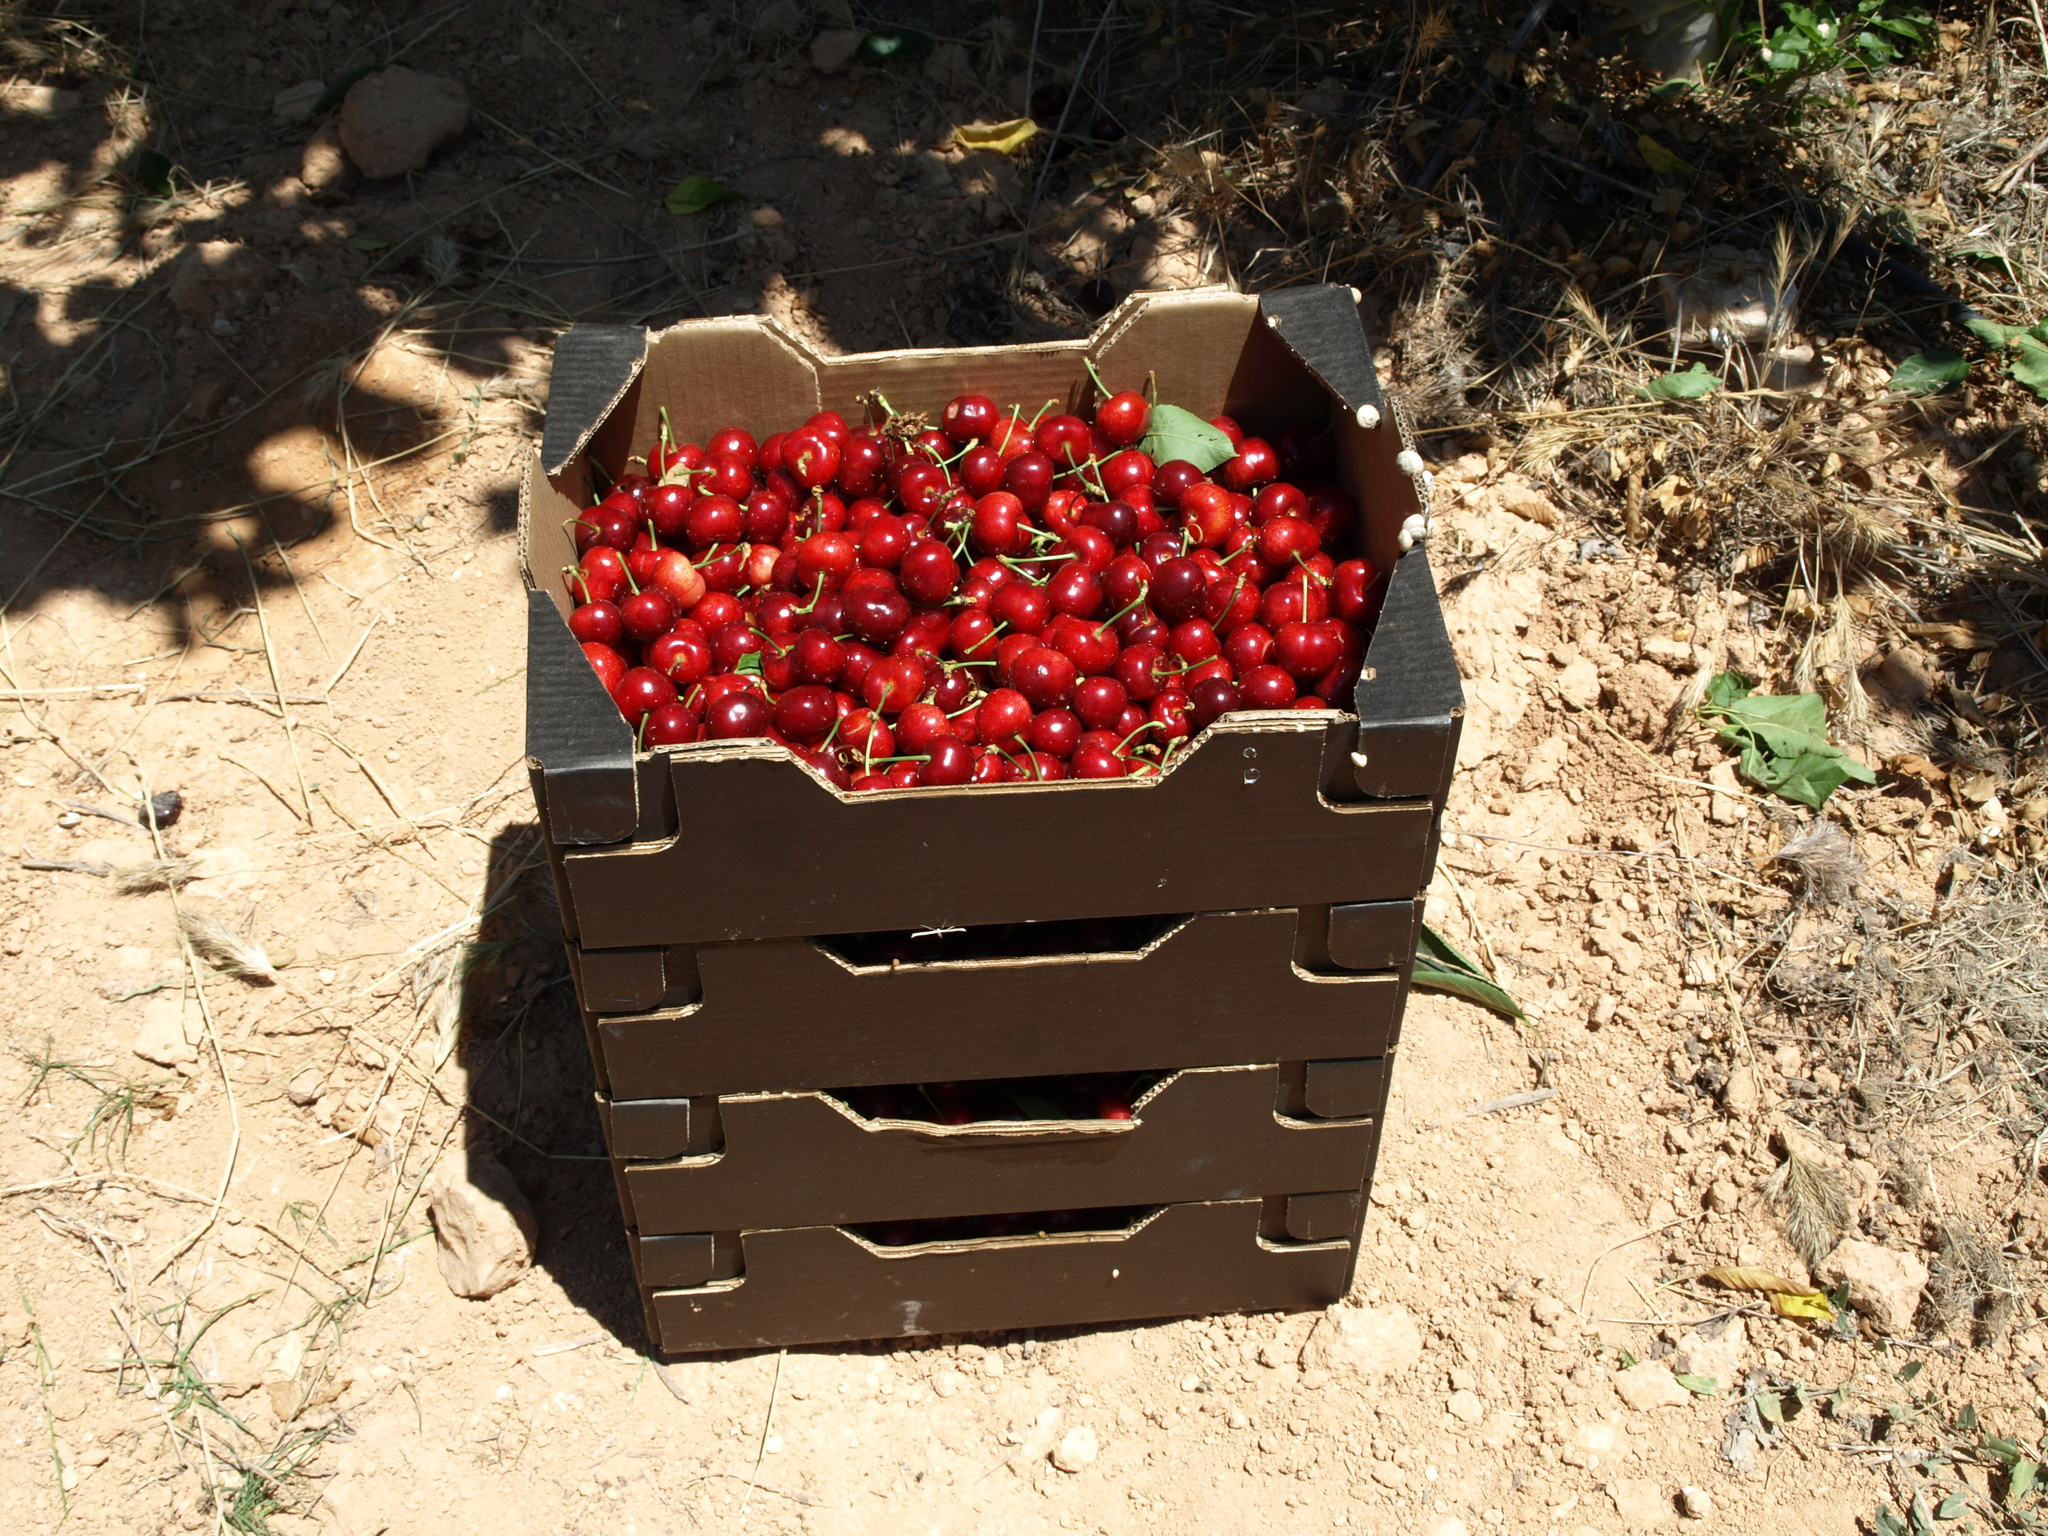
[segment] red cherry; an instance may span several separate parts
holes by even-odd
[[[792,503],[779,492],[768,487],[760,487],[750,494],[745,505],[745,537],[754,542],[780,543],[792,521]]]
[[[790,434],[784,445],[783,454],[786,471],[800,484],[811,489],[821,489],[833,482],[841,467],[840,446],[830,437],[809,428],[804,428]]]
[[[1063,651],[1040,645],[1023,652],[1013,664],[1011,681],[1014,688],[1035,708],[1043,709],[1065,704],[1071,697],[1079,675],[1075,661]]]
[[[1124,688],[1130,699],[1142,704],[1151,702],[1159,695],[1172,670],[1166,663],[1163,651],[1149,644],[1134,644],[1125,648],[1117,658],[1114,668],[1114,677]]]
[[[1061,567],[1048,582],[1045,589],[1052,611],[1080,618],[1092,618],[1101,607],[1105,591],[1104,584],[1084,560],[1076,560]]]
[[[706,594],[707,585],[702,574],[679,549],[667,549],[657,552],[649,578],[652,585],[665,593],[671,598],[679,612],[687,613],[694,609]]]
[[[1073,702],[1073,709],[1084,725],[1091,729],[1108,729],[1114,726],[1127,704],[1128,694],[1124,685],[1112,676],[1089,676],[1076,685]]]
[[[1251,667],[1241,674],[1240,690],[1246,707],[1257,709],[1280,709],[1290,707],[1297,696],[1298,688],[1295,678],[1280,666],[1267,663]]]
[[[1338,633],[1319,622],[1295,622],[1282,625],[1274,634],[1274,662],[1298,680],[1319,678],[1336,666],[1342,651],[1342,643]]]
[[[1238,454],[1221,466],[1219,473],[1224,483],[1235,491],[1248,492],[1277,478],[1280,472],[1279,456],[1270,443],[1261,438],[1245,438],[1238,445]]]
[[[691,611],[690,618],[707,637],[745,616],[744,609],[737,599],[725,592],[710,592]]]
[[[1128,448],[1111,456],[1101,467],[1101,478],[1104,486],[1110,495],[1121,498],[1130,490],[1140,488],[1148,491],[1156,468],[1149,456],[1134,448]]]
[[[1221,656],[1221,645],[1213,628],[1205,619],[1193,618],[1173,626],[1169,643],[1169,651],[1189,666],[1196,666]]]
[[[743,429],[736,427],[727,427],[715,433],[706,441],[706,452],[708,457],[727,457],[744,461],[751,469],[757,458],[757,447],[755,439]]]
[[[876,495],[885,483],[887,471],[886,453],[879,442],[871,436],[863,433],[850,435],[839,444],[840,460],[836,484],[843,495],[851,499]]]
[[[1070,758],[1078,744],[1083,728],[1078,716],[1067,708],[1052,708],[1035,715],[1026,736],[1027,744],[1035,751],[1061,759]]]
[[[889,789],[894,787],[885,773],[866,773],[853,778],[849,789],[855,792],[864,792]]]
[[[765,473],[771,473],[784,469],[784,445],[789,434],[785,432],[775,432],[762,440],[756,452],[756,459],[759,469]]]
[[[1114,1094],[1104,1093],[1096,1100],[1096,1114],[1099,1119],[1127,1121],[1133,1118],[1132,1108],[1125,1100]]]
[[[1317,530],[1323,546],[1327,549],[1337,546],[1355,523],[1356,507],[1349,495],[1338,489],[1322,489],[1309,497],[1308,519]]]
[[[1065,655],[1079,674],[1089,676],[1107,674],[1114,666],[1120,652],[1115,630],[1105,625],[1069,619],[1062,628],[1055,642],[1059,651]]]
[[[735,691],[723,695],[707,706],[704,718],[706,739],[734,739],[764,735],[773,721],[773,710],[765,699],[749,691]]]
[[[1154,733],[1163,743],[1183,739],[1192,734],[1190,719],[1191,703],[1187,694],[1176,689],[1164,692],[1152,701],[1148,714],[1154,728]]]
[[[1355,624],[1366,623],[1376,616],[1382,597],[1378,583],[1380,573],[1370,560],[1354,559],[1339,564],[1335,569],[1331,607],[1336,616]]]
[[[1091,504],[1082,512],[1080,521],[1086,526],[1100,530],[1115,548],[1122,549],[1136,543],[1139,537],[1139,522],[1135,509],[1121,499]]]
[[[634,639],[644,644],[666,632],[680,616],[674,602],[661,588],[647,588],[624,599],[618,607],[624,629]]]
[[[794,643],[793,652],[796,674],[806,683],[830,686],[839,680],[846,663],[845,647],[828,632],[817,629],[807,629],[799,633]]]
[[[709,675],[713,664],[712,652],[706,639],[701,634],[679,627],[649,643],[646,652],[646,663],[668,677],[680,689],[686,690]]]
[[[1028,729],[1033,713],[1030,703],[1022,694],[1013,689],[1005,687],[993,690],[984,697],[977,710],[976,727],[981,741],[991,746],[1009,748],[1019,745],[1022,734]]]
[[[858,551],[854,541],[844,533],[817,533],[803,540],[796,548],[800,585],[805,592],[838,590],[857,566]]]
[[[1206,589],[1206,575],[1202,567],[1189,557],[1181,556],[1164,562],[1154,573],[1150,585],[1148,601],[1158,614],[1171,622],[1178,623],[1195,617],[1203,612]]]
[[[746,621],[742,620],[728,625],[709,637],[715,671],[722,673],[734,673],[744,657],[760,652],[763,647],[763,636]]]
[[[747,544],[732,544],[715,547],[698,566],[699,574],[711,591],[734,592],[747,583],[750,548]]]
[[[862,697],[869,707],[886,716],[895,716],[915,701],[925,688],[925,667],[915,659],[904,657],[886,657],[874,662],[867,670],[860,685]]]
[[[699,740],[702,736],[702,722],[696,714],[680,703],[669,703],[650,711],[645,718],[644,741],[650,747],[685,744]]]
[[[1026,510],[1035,512],[1044,506],[1052,490],[1055,468],[1050,456],[1031,449],[1005,461],[1001,482],[1002,488],[1015,496]]]
[[[1096,408],[1094,426],[1113,444],[1122,446],[1136,443],[1144,436],[1149,419],[1150,406],[1142,394],[1135,391],[1123,391],[1106,398]]]
[[[1230,494],[1226,489],[1210,482],[1202,482],[1187,489],[1180,498],[1180,508],[1185,526],[1196,544],[1213,549],[1221,547],[1230,533],[1235,520]]]
[[[1277,634],[1280,627],[1291,622],[1318,622],[1328,616],[1328,599],[1324,588],[1310,577],[1304,574],[1287,578],[1266,589],[1260,600],[1258,621]]]
[[[611,689],[612,697],[629,723],[637,724],[649,712],[676,701],[676,692],[672,683],[661,673],[649,667],[641,666],[626,670]]]
[[[929,607],[937,607],[954,594],[960,580],[960,568],[951,551],[939,541],[925,539],[914,543],[904,555],[899,565],[899,579],[904,593],[914,601]]]
[[[1189,691],[1191,724],[1196,731],[1202,729],[1221,716],[1241,707],[1242,699],[1238,685],[1223,677],[1212,677],[1192,683]]]
[[[1070,535],[1078,525],[1078,518],[1088,499],[1079,492],[1069,489],[1056,489],[1048,494],[1038,512],[1039,518],[1046,528],[1064,536]]]
[[[814,743],[822,740],[831,729],[838,717],[835,697],[827,687],[812,685],[802,685],[790,689],[781,696],[774,707],[773,715],[775,727],[797,742]]]
[[[755,483],[752,463],[733,456],[714,456],[708,461],[705,472],[698,479],[696,487],[701,494],[720,494],[736,499],[743,499],[750,495]]]
[[[996,643],[995,655],[996,665],[993,670],[996,678],[1002,685],[1009,686],[1012,671],[1018,657],[1041,643],[1039,636],[1011,633],[1002,636]]]
[[[1077,417],[1069,414],[1058,414],[1048,418],[1039,425],[1035,437],[1035,447],[1049,457],[1058,469],[1074,469],[1087,462],[1093,455],[1093,435],[1088,425]]]
[[[1169,509],[1180,508],[1182,496],[1190,487],[1207,482],[1204,473],[1191,462],[1184,460],[1170,460],[1156,468],[1151,487],[1155,501]]]
[[[994,491],[1003,485],[1005,477],[1005,461],[995,449],[985,444],[978,444],[962,453],[953,466],[955,474],[964,488],[972,495],[979,497]]]
[[[1309,510],[1309,499],[1295,486],[1282,480],[1261,487],[1256,496],[1251,516],[1253,524],[1262,526],[1277,517],[1305,517]]]
[[[907,599],[899,592],[875,586],[864,586],[857,590],[849,589],[844,595],[846,626],[859,638],[879,646],[887,644],[903,631],[911,616],[911,608]]]
[[[568,626],[572,635],[580,642],[592,642],[616,648],[625,632],[619,608],[611,602],[589,602],[577,607],[568,618]]]
[[[928,759],[923,768],[923,782],[930,786],[956,786],[970,783],[974,774],[975,756],[971,747],[954,735],[941,735],[929,744]]]
[[[989,601],[988,612],[995,620],[1004,624],[1014,633],[1036,635],[1044,628],[1052,612],[1050,597],[1046,589],[1028,581],[1010,581],[998,588]]]
[[[824,408],[812,416],[803,424],[806,429],[817,431],[830,438],[842,447],[853,434],[850,425],[839,411]]]
[[[935,704],[919,702],[908,705],[896,719],[894,727],[900,751],[911,754],[925,754],[937,737],[950,734],[950,723],[944,711]]]
[[[985,395],[967,394],[954,398],[945,406],[940,419],[941,430],[957,445],[976,439],[987,441],[995,431],[1000,415],[995,402]]]
[[[987,556],[1016,556],[1025,553],[1030,545],[1022,503],[1017,497],[1007,492],[997,491],[984,496],[975,502],[970,529],[970,540],[978,551]]]
[[[648,514],[656,533],[665,540],[672,542],[681,541],[685,536],[685,525],[687,514],[694,500],[694,493],[685,486],[678,484],[665,484],[656,487],[649,495]]]
[[[1075,779],[1103,779],[1123,777],[1128,772],[1126,761],[1109,748],[1101,745],[1092,744],[1078,747],[1070,762],[1071,773]]]
[[[905,464],[895,475],[895,492],[906,511],[914,515],[930,518],[937,512],[941,500],[952,488],[942,467],[926,460],[914,460]]]
[[[1245,623],[1235,627],[1224,637],[1222,654],[1239,677],[1266,663],[1271,651],[1272,634],[1262,626],[1255,623]]]
[[[873,710],[856,706],[841,718],[839,740],[866,760],[893,756],[895,751],[894,733]]]
[[[1257,544],[1259,558],[1271,565],[1286,568],[1292,566],[1296,557],[1306,560],[1316,554],[1320,546],[1318,533],[1306,519],[1290,516],[1273,518],[1258,529]]]
[[[987,609],[965,608],[956,615],[949,625],[947,648],[956,659],[963,661],[980,661],[993,659],[997,643],[996,620]]]
[[[1240,447],[1245,440],[1242,428],[1235,419],[1227,415],[1219,415],[1210,419],[1209,424],[1224,432],[1234,447]]]
[[[628,669],[624,658],[610,646],[599,642],[583,642],[581,649],[608,693],[612,691]]]
[[[569,578],[570,590],[584,601],[602,601],[615,602],[630,590],[625,562],[618,550],[599,544],[584,552]]]

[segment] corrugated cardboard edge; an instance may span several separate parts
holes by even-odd
[[[540,454],[545,472],[551,476],[561,473],[584,447],[598,427],[608,418],[643,371],[650,343],[649,333],[642,327],[576,323],[558,339],[551,366],[549,394]]]

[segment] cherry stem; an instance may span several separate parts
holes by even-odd
[[[1052,541],[1057,542],[1065,536],[1048,529],[1033,527],[1027,527],[1025,531],[1028,537],[1034,540]]]
[[[940,467],[950,470],[951,466],[957,463],[968,453],[980,444],[980,440],[976,437],[960,448],[952,457],[939,459],[935,461]]]
[[[1047,412],[1053,410],[1058,404],[1057,400],[1047,400],[1029,422],[1029,429],[1034,431]]]
[[[1144,391],[1148,404],[1157,405],[1157,383],[1156,370],[1148,370]]]
[[[562,568],[566,583],[574,596],[578,586],[581,586],[581,601],[586,604],[593,601],[588,583],[588,574],[579,567],[571,565]]]
[[[664,452],[673,445],[674,439],[667,406],[662,406],[658,412],[660,423],[659,443]]]
[[[635,753],[646,751],[646,734],[648,715],[643,714],[635,726]]]
[[[1132,741],[1157,727],[1157,722],[1152,721],[1148,718],[1143,724],[1136,728],[1120,741],[1114,751],[1116,755],[1123,756],[1127,755],[1126,750]]]
[[[1098,635],[1102,634],[1106,629],[1143,604],[1149,596],[1149,582],[1141,584],[1140,592],[1127,604],[1116,613],[1103,620],[1097,626],[1096,631]]]

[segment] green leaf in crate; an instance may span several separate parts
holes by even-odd
[[[1151,409],[1142,448],[1158,465],[1177,459],[1189,462],[1206,474],[1234,456],[1236,451],[1227,434],[1186,409],[1168,404],[1155,404]]]
[[[1469,958],[1425,924],[1421,928],[1411,976],[1413,985],[1461,997],[1512,1019],[1521,1020],[1527,1016],[1514,998],[1481,971]]]
[[[1913,354],[1902,360],[1888,380],[1888,389],[1909,392],[1929,392],[1941,390],[1963,382],[1968,378],[1969,364],[1960,354],[1943,351],[1933,351]]]

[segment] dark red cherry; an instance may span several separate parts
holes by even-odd
[[[705,736],[709,739],[735,739],[765,735],[773,721],[773,709],[763,697],[750,691],[735,691],[723,695],[708,705],[705,714]]]
[[[666,676],[652,668],[641,666],[626,670],[612,688],[611,693],[621,712],[629,723],[637,724],[649,712],[676,701],[675,688]]]

